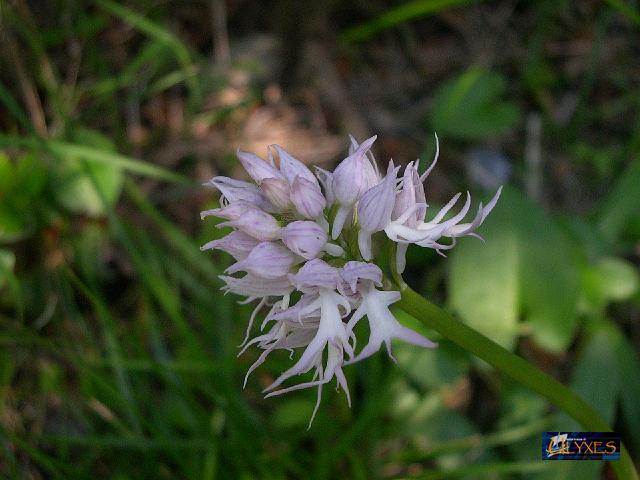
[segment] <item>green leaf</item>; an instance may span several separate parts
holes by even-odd
[[[517,332],[519,273],[519,245],[515,232],[502,228],[487,234],[490,240],[486,243],[467,241],[451,259],[450,292],[450,303],[453,309],[457,311],[466,323],[506,348],[513,349]]]
[[[621,414],[636,452],[640,451],[640,402],[637,401],[640,399],[640,361],[637,353],[632,344],[620,333],[620,344],[616,354],[620,376],[622,380],[620,385],[621,393]]]
[[[622,337],[619,331],[606,323],[599,321],[593,324],[593,332],[587,342],[578,360],[572,376],[571,387],[576,392],[599,412],[605,421],[612,425],[614,419],[616,404],[622,382],[622,378],[617,359],[622,341]]]
[[[313,398],[309,397],[305,398],[304,397],[283,399],[277,406],[272,418],[273,426],[278,429],[283,430],[296,430],[305,429],[308,424],[315,405],[315,389]]]
[[[57,158],[72,157],[78,157],[89,162],[104,163],[144,176],[158,179],[178,184],[188,185],[193,184],[188,178],[159,166],[153,164],[113,152],[112,148],[106,149],[98,149],[91,146],[53,140],[45,141],[34,136],[28,136],[6,135],[0,134],[0,147],[8,146],[28,148],[53,153]]]
[[[544,211],[516,190],[506,187],[497,206],[479,232],[487,239],[486,244],[469,239],[462,240],[452,254],[449,282],[451,307],[458,312],[463,320],[502,345],[513,347],[516,335],[516,319],[521,316],[526,319],[532,335],[540,345],[552,351],[562,351],[573,337],[577,319],[576,313],[578,294],[578,269],[573,246]]]
[[[613,186],[611,192],[604,201],[598,216],[598,225],[606,238],[614,243],[625,232],[629,225],[630,220],[640,217],[640,190],[637,185],[640,185],[640,160],[634,160]]]
[[[15,264],[15,255],[10,250],[0,249],[0,288],[4,286],[7,281],[7,276],[13,271]]]
[[[46,182],[46,170],[43,164],[32,154],[25,155],[14,162],[4,153],[0,151],[0,240],[7,241],[16,241],[29,235],[35,226],[38,204],[42,202],[41,193]]]
[[[595,264],[586,267],[582,273],[582,287],[587,300],[597,308],[603,308],[609,303],[615,301],[623,301],[628,299],[637,291],[639,283],[639,275],[633,265],[626,261],[618,258],[608,257],[600,260]]]
[[[504,94],[506,82],[503,76],[498,73],[472,68],[461,75],[448,81],[436,92],[433,106],[431,122],[433,128],[440,134],[466,140],[475,140],[495,136],[515,126],[520,116],[518,108],[512,103],[504,101],[499,98]]]
[[[61,155],[60,160],[56,162],[53,169],[52,186],[58,201],[71,212],[82,213],[92,216],[98,216],[104,214],[104,204],[91,177],[95,180],[109,205],[113,205],[117,201],[122,188],[124,177],[120,166],[105,162],[86,162],[86,158],[80,153],[69,152],[65,155]],[[113,152],[114,146],[111,141],[97,132],[86,130],[79,130],[76,134],[76,140],[80,143],[92,147],[94,151]]]

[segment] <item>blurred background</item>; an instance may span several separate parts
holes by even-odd
[[[425,249],[410,249],[406,280],[428,298],[571,387],[598,409],[640,459],[640,294],[637,287],[640,252],[640,12],[636,1],[471,1],[451,0],[318,2],[225,0],[196,1],[2,0],[0,6],[0,471],[2,478],[112,478],[116,479],[463,478],[614,478],[602,462],[540,462],[540,431],[580,429],[538,397],[399,312],[400,320],[442,343],[432,352],[397,344],[397,367],[382,353],[347,370],[354,403],[350,410],[343,394],[325,388],[322,406],[310,430],[306,429],[315,399],[315,390],[264,400],[260,392],[290,361],[287,354],[273,355],[241,389],[244,372],[258,356],[254,349],[236,359],[251,308],[219,293],[219,275],[231,258],[198,250],[201,244],[226,233],[199,219],[199,211],[215,205],[219,194],[199,186],[216,173],[242,177],[233,153],[238,146],[265,156],[267,146],[276,142],[307,163],[331,168],[346,155],[348,132],[361,139],[378,134],[374,151],[380,162],[433,158],[436,131],[441,141],[440,162],[425,184],[432,208],[470,187],[476,201],[487,201],[500,183],[507,185],[499,204],[480,231],[488,242],[464,238],[446,260]]]

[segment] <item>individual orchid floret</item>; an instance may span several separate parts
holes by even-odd
[[[386,226],[390,223],[396,197],[396,181],[397,173],[399,169],[394,166],[393,161],[389,161],[387,173],[383,181],[367,190],[358,202],[357,213],[358,225],[360,229],[358,235],[358,242],[360,251],[364,260],[371,260],[373,256],[371,245],[371,237],[373,233],[384,230]]]
[[[204,219],[209,216],[214,216],[232,221],[238,219],[247,212],[252,209],[256,209],[255,205],[244,200],[239,200],[233,203],[222,206],[224,207],[206,210],[201,212],[201,219]]]
[[[282,229],[282,241],[291,251],[308,260],[318,257],[324,249],[328,239],[328,235],[324,228],[312,221],[294,221]]]
[[[321,398],[321,386],[329,382],[335,377],[339,386],[343,388],[350,405],[350,397],[347,382],[342,369],[345,352],[351,359],[353,355],[353,347],[350,343],[350,336],[345,324],[342,320],[342,316],[350,313],[351,308],[348,300],[329,288],[320,287],[318,302],[320,309],[320,320],[316,334],[294,366],[283,373],[270,385],[263,392],[269,392],[266,397],[282,394],[290,391],[319,386],[317,402],[311,420],[312,422]],[[316,370],[311,381],[278,390],[275,389],[292,376],[309,372],[314,366]],[[323,366],[323,352],[327,347],[327,364]],[[344,308],[342,313],[340,307]]]
[[[295,289],[287,277],[267,280],[266,282],[264,278],[257,277],[251,274],[248,274],[240,278],[221,275],[219,278],[226,284],[221,289],[227,293],[232,293],[254,299],[257,298],[271,296],[287,296]]]
[[[208,181],[205,185],[213,188],[217,188],[222,194],[220,203],[223,205],[240,201],[244,201],[252,204],[270,213],[274,213],[277,209],[268,201],[257,185],[248,182],[237,180],[222,176],[217,176]]]
[[[237,260],[244,260],[259,242],[258,240],[240,231],[235,231],[222,238],[208,242],[201,247],[202,252],[209,249],[216,249],[221,250],[233,256]]]
[[[405,225],[414,228],[424,219],[427,207],[423,183],[418,172],[418,162],[410,162],[405,168],[400,190],[397,196],[392,214],[392,219],[396,220],[408,212],[403,223]],[[401,242],[397,244],[396,251],[396,269],[400,274],[404,271],[406,264],[406,252],[410,243]],[[437,160],[437,156],[427,173],[427,175]]]
[[[287,275],[297,259],[290,250],[273,242],[261,242],[250,252],[246,259],[240,260],[225,270],[225,273],[231,274],[241,271],[245,271],[263,279],[275,279]]]
[[[427,348],[435,348],[437,344],[408,328],[401,325],[389,309],[390,305],[400,300],[400,293],[396,291],[389,291],[377,290],[373,285],[373,281],[364,281],[359,289],[362,299],[361,305],[354,313],[349,321],[347,328],[352,330],[360,319],[366,316],[369,322],[370,334],[368,344],[352,359],[346,363],[350,364],[366,358],[377,352],[384,343],[391,358],[395,361],[391,347],[391,339],[396,338],[411,344]]]
[[[354,295],[358,293],[358,285],[359,281],[364,280],[370,281],[378,286],[382,286],[382,282],[383,274],[379,267],[375,264],[357,261],[348,261],[340,271],[340,275],[342,282],[339,283],[338,290],[344,295]]]
[[[289,184],[285,179],[272,177],[274,178],[265,178],[260,183],[260,189],[271,204],[273,204],[280,212],[290,210],[293,208],[293,204],[291,200],[291,189]]]
[[[245,152],[238,149],[236,153],[239,160],[251,178],[259,185],[264,180],[270,178],[279,178],[284,179],[284,177],[274,164],[271,158],[271,162],[266,161],[254,154],[249,152]]]
[[[332,188],[335,199],[339,206],[334,221],[332,229],[332,237],[334,240],[338,238],[346,221],[352,215],[354,205],[365,192],[376,183],[377,175],[371,163],[366,155],[368,151],[376,140],[377,136],[373,136],[362,143],[346,158],[337,166],[333,173],[332,180]]]
[[[326,201],[318,184],[311,182],[304,177],[298,176],[294,180],[291,186],[291,200],[297,212],[305,218],[310,219],[318,219],[326,206]]]
[[[291,186],[293,184],[296,178],[302,178],[313,184],[319,189],[320,187],[318,180],[307,166],[287,152],[287,151],[278,145],[272,145],[278,153],[280,164],[280,171]]]
[[[315,169],[317,178],[318,178],[324,192],[327,207],[332,206],[335,200],[335,196],[333,190],[333,173],[316,166]]]
[[[280,239],[281,226],[277,220],[271,215],[257,208],[249,208],[236,218],[227,222],[223,222],[217,225],[216,228],[233,227],[261,241],[270,241]]]
[[[245,388],[249,377],[267,358],[269,354],[278,349],[285,349],[291,351],[296,348],[305,347],[312,341],[317,332],[317,325],[311,326],[300,325],[283,322],[278,322],[272,327],[270,331],[253,339],[245,344],[238,356],[245,352],[247,348],[254,344],[258,344],[260,348],[264,350],[257,360],[251,366],[246,373],[243,384],[243,388]]]
[[[264,326],[271,321],[282,321],[293,322],[302,325],[308,325],[317,326],[320,316],[320,305],[318,301],[319,295],[317,291],[310,293],[305,293],[296,304],[285,309],[281,308],[275,308],[265,317]]]
[[[314,259],[305,263],[296,274],[289,274],[289,281],[299,290],[304,293],[317,292],[321,289],[336,290],[340,277],[339,269],[331,266],[321,259]]]

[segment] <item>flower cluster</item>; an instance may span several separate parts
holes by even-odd
[[[486,207],[481,204],[471,222],[461,223],[469,211],[472,200],[467,192],[465,205],[454,215],[444,219],[460,198],[459,193],[428,221],[423,183],[437,162],[438,150],[431,166],[420,175],[418,161],[409,163],[399,178],[399,168],[391,160],[383,178],[370,151],[376,136],[359,143],[352,137],[348,156],[331,172],[315,167],[315,173],[279,146],[269,147],[266,161],[254,154],[237,150],[237,156],[254,183],[218,176],[206,183],[222,192],[220,207],[202,212],[202,218],[212,215],[227,220],[216,226],[234,228],[231,234],[203,245],[202,249],[220,249],[236,259],[221,278],[225,283],[223,290],[246,297],[246,302],[258,302],[249,320],[241,353],[254,344],[263,351],[249,370],[245,379],[275,350],[304,349],[297,361],[265,389],[267,397],[309,387],[318,387],[318,397],[311,421],[320,403],[322,386],[335,379],[351,401],[343,367],[371,356],[384,344],[392,359],[391,340],[395,338],[422,347],[432,347],[436,344],[400,324],[389,310],[389,306],[400,299],[400,292],[383,290],[383,273],[374,261],[373,235],[381,231],[397,245],[396,270],[404,271],[406,250],[410,243],[442,252],[453,247],[457,237],[473,235],[497,202],[500,189]],[[369,328],[368,343],[357,352],[354,326],[366,316]],[[268,311],[257,336],[249,340],[255,318],[262,308]],[[310,381],[286,387],[281,386],[290,378],[310,371],[314,373]]]

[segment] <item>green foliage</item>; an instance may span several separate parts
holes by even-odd
[[[542,346],[552,351],[563,351],[572,340],[577,322],[577,306],[579,290],[579,270],[574,247],[543,210],[514,189],[506,188],[498,205],[482,230],[482,235],[491,239],[488,245],[469,239],[460,242],[451,256],[449,281],[451,306],[472,326],[505,346],[513,347],[518,333],[517,319],[523,318],[533,338]]]
[[[597,261],[595,264],[586,266],[582,272],[582,288],[587,301],[596,309],[600,310],[610,303],[628,300],[638,290],[639,280],[639,276],[637,270],[628,262],[618,258],[612,257],[606,257]]]
[[[52,189],[55,193],[57,201],[71,212],[76,213],[82,213],[92,216],[98,216],[104,213],[103,203],[99,191],[103,192],[106,202],[112,206],[117,200],[120,194],[124,177],[122,170],[119,166],[112,163],[87,162],[81,155],[75,156],[70,151],[69,155],[65,155],[55,162],[51,174]],[[81,129],[77,129],[74,133],[76,142],[89,148],[111,154],[115,149],[112,142],[97,132]],[[98,183],[95,187],[92,178]]]
[[[466,140],[475,140],[498,135],[514,127],[520,118],[519,110],[514,104],[500,99],[505,92],[506,80],[501,74],[473,68],[458,76],[444,83],[434,94],[434,104],[430,115],[432,128],[444,137],[448,137]]]
[[[32,233],[35,227],[37,210],[33,208],[40,200],[46,181],[46,170],[34,154],[26,154],[14,162],[0,150],[0,241],[16,241]]]
[[[400,25],[418,18],[437,13],[448,8],[466,4],[478,0],[415,0],[390,9],[369,21],[363,24],[352,27],[345,31],[342,36],[345,41],[350,42],[357,42],[366,41],[381,31]]]
[[[640,230],[640,190],[637,185],[640,185],[640,160],[636,159],[630,163],[626,171],[621,174],[618,180],[613,186],[609,194],[601,206],[598,217],[598,226],[605,238],[612,242],[618,240],[626,233],[635,232],[636,236]]]
[[[190,5],[175,12],[169,5],[101,0],[94,4],[68,1],[54,18],[29,9],[29,2],[11,2],[1,7],[3,34],[15,39],[24,78],[16,82],[14,61],[0,48],[0,322],[0,474],[1,478],[206,478],[355,478],[410,476],[435,478],[596,478],[600,465],[544,465],[539,462],[539,431],[575,425],[551,412],[547,401],[478,365],[469,353],[432,331],[422,332],[440,343],[434,351],[394,344],[395,365],[382,352],[353,369],[345,369],[352,387],[353,408],[329,386],[323,390],[323,404],[310,431],[306,427],[317,397],[315,390],[264,400],[260,391],[291,361],[285,351],[260,367],[242,390],[243,374],[258,357],[255,349],[236,357],[251,308],[218,293],[219,278],[230,259],[218,253],[201,253],[199,245],[226,232],[196,221],[199,205],[214,198],[196,187],[194,164],[228,174],[232,165],[221,152],[187,156],[176,163],[159,165],[154,154],[166,147],[205,141],[191,131],[242,132],[242,107],[255,113],[266,94],[252,72],[271,67],[251,58],[230,68],[234,95],[251,85],[236,105],[220,105],[217,93],[231,84],[219,66],[209,64],[210,33],[191,28],[209,5]],[[419,248],[410,248],[407,276],[460,315],[463,321],[550,371],[565,372],[573,387],[626,436],[636,456],[640,450],[640,369],[632,314],[638,307],[637,243],[640,220],[637,103],[632,74],[602,72],[596,47],[609,30],[617,32],[614,53],[624,61],[624,17],[637,22],[637,12],[615,0],[599,10],[597,22],[579,21],[580,42],[571,43],[572,24],[563,2],[548,1],[534,7],[524,61],[473,57],[455,60],[434,76],[418,74],[431,103],[429,128],[450,140],[443,144],[450,159],[442,174],[454,184],[460,179],[452,169],[467,142],[492,144],[517,160],[523,152],[519,107],[543,112],[543,141],[549,190],[566,184],[563,171],[575,175],[589,200],[583,210],[557,217],[560,203],[574,192],[548,191],[552,215],[510,187],[480,232],[487,240],[462,239],[447,261]],[[421,61],[417,46],[450,30],[460,42],[476,40],[476,33],[456,30],[477,13],[467,0],[416,0],[380,11],[368,4],[363,19],[341,33],[356,61],[345,72],[372,57],[363,42],[378,36],[369,46],[386,48],[397,39],[414,63]],[[147,116],[184,99],[184,129],[170,135]],[[152,140],[135,146],[127,128],[137,107]],[[271,34],[269,23],[280,25],[277,7],[267,25],[242,11],[244,26],[231,32],[234,43],[254,24]],[[566,43],[578,49],[569,68],[548,51]],[[563,121],[564,98],[575,94],[575,107]],[[397,310],[401,323],[423,328],[414,318]],[[47,131],[37,128],[33,117],[41,112]],[[593,37],[594,47],[586,56],[580,49]],[[515,184],[522,180],[519,160],[515,161]],[[612,7],[623,13],[609,25]],[[583,56],[593,63],[579,70]],[[311,83],[302,97],[314,97]],[[465,73],[441,77],[463,67]]]

